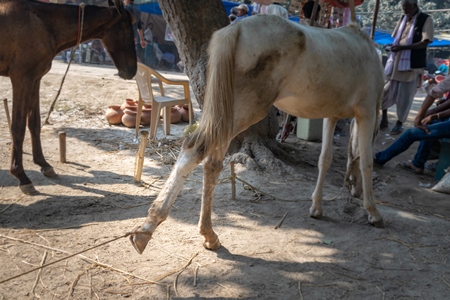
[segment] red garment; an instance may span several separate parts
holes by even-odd
[[[324,2],[326,2],[333,6],[333,7],[344,8],[350,7],[349,2],[349,0],[324,0]],[[365,0],[354,0],[355,7],[360,5],[365,2],[363,1]]]

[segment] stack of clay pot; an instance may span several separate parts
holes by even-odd
[[[114,125],[122,124],[126,126],[131,128],[135,127],[137,115],[137,103],[139,102],[132,99],[126,99],[122,105],[113,105],[109,106],[105,114],[105,116],[109,124]],[[185,122],[189,122],[189,109],[188,105],[178,105],[170,108],[171,110],[171,124],[175,124],[181,121]],[[140,125],[149,125],[151,117],[151,104],[144,104],[142,111]],[[192,119],[193,119],[193,112],[190,111]],[[161,118],[162,116],[162,110],[161,112]]]
[[[137,101],[130,99],[126,99],[122,105],[113,105],[109,106],[105,114],[105,116],[109,124],[113,125],[117,125],[122,124],[126,126],[131,128],[135,126],[137,115]],[[151,105],[144,104],[142,111],[140,125],[149,125],[151,116]]]
[[[170,108],[171,113],[170,118],[170,123],[173,124],[179,123],[181,120],[181,113],[178,109],[177,106],[173,106],[171,107]],[[163,111],[161,111],[161,117],[163,117]]]
[[[110,105],[106,111],[105,115],[106,119],[110,125],[117,125],[122,123],[122,121],[121,120],[124,113],[120,105]]]
[[[185,122],[189,122],[189,114],[191,114],[191,120],[195,119],[194,118],[193,111],[189,112],[189,106],[186,104],[182,105],[178,105],[176,106],[179,111],[181,115],[181,121]]]

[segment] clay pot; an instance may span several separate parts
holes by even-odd
[[[143,125],[148,125],[150,124],[151,116],[151,109],[145,108],[143,108],[142,111],[140,124]]]
[[[178,105],[177,107],[181,114],[181,120],[184,122],[189,122],[189,106],[185,104],[186,105]],[[193,120],[193,112],[191,112],[191,120]]]
[[[176,123],[180,122],[181,118],[181,113],[177,107],[173,106],[172,108],[171,106],[171,124],[176,124]]]
[[[114,125],[116,125],[121,124],[121,120],[124,113],[122,109],[121,109],[119,105],[113,105],[109,106],[105,113],[106,120],[107,120],[109,124]]]
[[[135,127],[137,114],[137,111],[128,109],[125,109],[124,111],[124,115],[123,115],[121,120],[123,124],[127,127],[131,128]]]
[[[121,105],[121,109],[124,110],[128,108],[137,106],[138,101],[132,100],[134,99],[126,99],[124,103]]]

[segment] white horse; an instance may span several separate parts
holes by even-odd
[[[317,184],[312,196],[311,217],[319,219],[322,215],[322,190],[325,177],[332,160],[332,138],[336,123],[341,118],[355,118],[352,128],[352,138],[349,149],[348,173],[356,185],[352,191],[357,197],[363,190],[364,206],[368,213],[368,222],[377,227],[383,227],[382,218],[374,203],[372,180],[373,154],[373,139],[375,135],[383,87],[383,69],[373,43],[368,36],[355,25],[331,30],[303,26],[273,15],[251,16],[215,32],[210,42],[208,74],[202,118],[198,129],[184,141],[179,157],[160,193],[149,209],[148,216],[143,225],[134,229],[130,237],[132,244],[139,253],[143,252],[157,226],[166,219],[177,196],[190,172],[204,160],[204,178],[199,229],[205,240],[203,246],[208,249],[216,249],[220,247],[219,239],[212,227],[211,214],[213,193],[223,166],[223,159],[230,142],[236,135],[263,119],[273,105],[292,115],[307,118],[326,118],[324,122],[322,150],[318,163],[319,172]]]

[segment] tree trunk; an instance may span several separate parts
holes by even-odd
[[[159,3],[164,18],[169,26],[174,37],[174,41],[185,67],[186,73],[190,80],[190,84],[200,106],[202,106],[205,92],[207,65],[207,47],[213,32],[229,24],[227,15],[221,0],[160,0]]]
[[[189,78],[192,89],[200,106],[203,104],[205,92],[207,67],[207,47],[213,32],[228,25],[229,21],[221,0],[158,0],[163,16],[170,28],[181,59],[185,65],[186,74]],[[233,154],[232,159],[244,164],[249,168],[266,168],[275,169],[280,168],[289,172],[290,168],[274,157],[274,154],[282,160],[292,162],[293,158],[279,146],[286,148],[274,140],[279,126],[275,108],[268,116],[239,135],[234,139],[229,150],[229,154]]]

